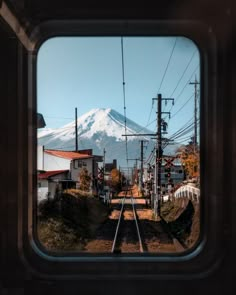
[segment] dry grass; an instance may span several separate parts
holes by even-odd
[[[39,240],[46,249],[53,251],[63,251],[82,250],[85,244],[87,239],[91,237],[99,226],[107,219],[111,210],[97,199],[91,196],[86,197],[74,192],[73,194],[64,193],[61,197],[53,200],[46,200],[39,206],[38,235]]]

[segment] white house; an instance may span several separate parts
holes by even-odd
[[[53,198],[55,195],[57,188],[60,189],[60,186],[62,186],[62,182],[68,179],[69,174],[69,170],[58,170],[54,171],[42,171],[38,173],[38,202],[39,202],[47,198]]]
[[[51,171],[65,170],[69,170],[68,178],[78,184],[79,184],[79,176],[82,169],[86,168],[93,181],[91,184],[91,189],[94,189],[96,186],[96,180],[98,177],[98,162],[102,162],[103,158],[100,156],[93,155],[91,149],[87,150],[73,151],[55,150],[51,149],[46,149],[42,146],[38,146],[38,153],[37,157],[38,165],[38,170]]]

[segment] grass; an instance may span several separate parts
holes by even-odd
[[[51,251],[70,251],[75,250],[79,251],[82,250],[86,242],[94,233],[98,226],[106,220],[110,213],[110,211],[108,207],[97,199],[90,195],[88,196],[82,195],[77,191],[72,193],[67,191],[61,195],[56,197],[53,199],[49,199],[44,201],[39,204],[38,212],[38,222],[37,226],[38,230],[38,238],[42,245],[47,249]]]

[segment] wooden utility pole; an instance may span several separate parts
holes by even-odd
[[[194,151],[198,150],[197,149],[197,85],[200,84],[197,80],[196,75],[195,77],[195,81],[193,82],[188,83],[194,85],[194,138],[193,136]]]
[[[130,160],[135,161],[134,168],[133,170],[132,168],[132,172],[131,175],[132,173],[131,179],[133,183],[134,177],[135,176],[136,177],[138,169],[137,161],[141,159],[137,158],[134,158],[136,159],[127,159],[128,161],[132,161]],[[134,172],[135,170],[135,174],[134,176]]]
[[[157,100],[157,132],[154,134],[126,134],[121,136],[157,136],[156,139],[157,139],[156,146],[156,155],[154,179],[154,189],[153,187],[155,201],[154,199],[154,211],[155,215],[160,215],[161,187],[161,172],[162,156],[163,152],[162,147],[162,127],[166,132],[166,125],[167,125],[162,118],[162,114],[169,114],[169,118],[170,116],[170,112],[162,112],[162,100],[166,101],[171,100],[173,105],[174,103],[174,99],[172,98],[162,98],[162,94],[157,94],[157,98],[153,98],[153,100]]]
[[[103,156],[103,189],[104,191],[105,183],[105,157],[106,151],[104,147]]]
[[[173,105],[175,99],[171,98],[162,98],[162,94],[157,94],[157,98],[153,98],[153,100],[157,100],[157,135],[156,152],[155,171],[154,178],[155,176],[154,187],[154,199],[155,197],[154,204],[154,212],[156,216],[158,215],[160,216],[161,195],[161,175],[162,157],[163,153],[162,146],[162,128],[167,126],[162,124],[165,123],[162,119],[162,114],[165,113],[170,115],[170,112],[162,112],[162,100],[166,100],[164,101],[171,100]]]
[[[77,119],[77,108],[75,108],[75,151],[78,152],[78,134]]]
[[[149,142],[146,140],[141,140],[141,153],[140,160],[141,158],[140,173],[140,180],[139,184],[140,188],[140,192],[142,193],[143,187],[143,165],[144,157],[143,152],[144,144],[143,146],[144,142]]]

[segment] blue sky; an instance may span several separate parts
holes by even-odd
[[[174,98],[175,104],[162,102],[162,111],[171,113],[171,120],[166,114],[161,115],[168,123],[168,137],[184,126],[193,122],[194,110],[194,86],[188,83],[193,82],[196,77],[199,83],[200,61],[198,49],[192,41],[184,37],[123,37],[123,47],[124,67],[122,67],[121,37],[56,37],[46,41],[39,50],[37,58],[37,111],[43,114],[48,128],[58,128],[74,120],[75,109],[77,106],[78,117],[94,108],[112,108],[124,115],[123,70],[124,70],[126,116],[140,125],[156,132],[156,116],[157,102],[152,100],[160,92],[163,98]]]

